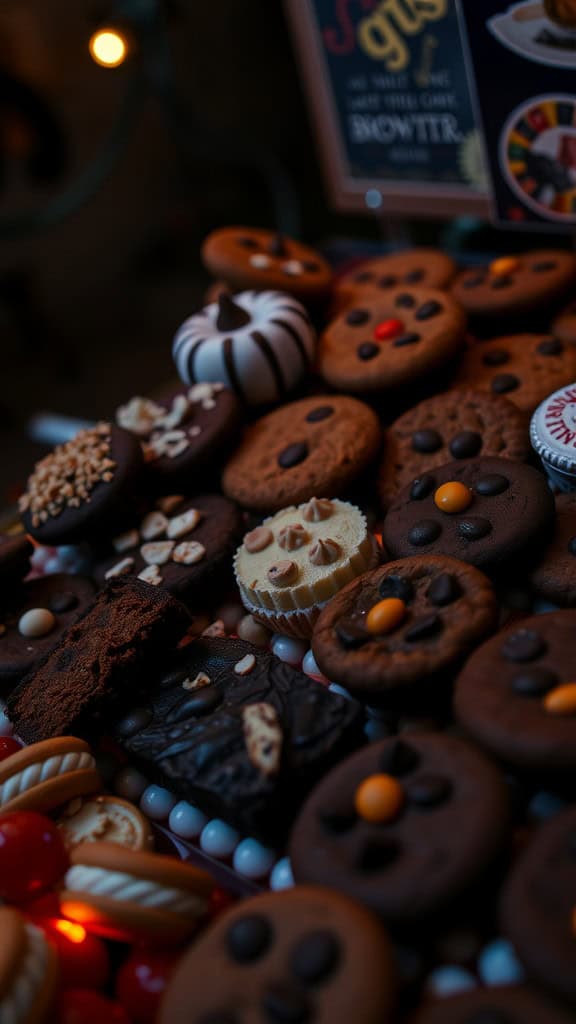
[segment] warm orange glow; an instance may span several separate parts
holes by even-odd
[[[105,27],[97,30],[89,40],[89,49],[92,59],[102,67],[113,68],[120,66],[125,60],[128,54],[128,41],[124,34],[114,27]]]
[[[54,928],[75,944],[81,944],[86,938],[86,929],[80,924],[74,923],[70,921],[62,919],[59,919],[54,922]]]

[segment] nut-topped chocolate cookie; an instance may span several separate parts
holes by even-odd
[[[453,359],[463,345],[466,321],[463,311],[451,297],[439,291],[407,286],[350,306],[326,327],[319,340],[318,365],[320,374],[335,389],[357,393],[384,391],[404,386],[440,368]]]
[[[379,493],[383,504],[386,508],[401,489],[416,477],[452,459],[467,459],[482,455],[525,461],[530,453],[530,447],[526,419],[518,409],[503,396],[486,394],[480,391],[455,389],[426,399],[399,417],[385,432],[383,457],[379,474]]]
[[[560,302],[576,279],[576,259],[573,253],[566,250],[534,250],[527,253],[498,257],[486,268],[475,268],[464,271],[457,276],[452,285],[452,295],[475,320],[501,320],[524,314],[533,314],[547,309],[553,303]]]
[[[553,497],[543,474],[528,465],[510,460],[480,456],[475,459],[448,463],[422,475],[404,488],[390,507],[384,521],[383,538],[386,548],[395,559],[420,554],[442,554],[457,558],[482,568],[496,570],[521,554],[533,557],[536,552],[535,545],[553,521],[554,505]]]
[[[451,905],[482,874],[500,850],[507,833],[509,811],[507,790],[502,776],[488,759],[460,739],[444,734],[417,733],[405,740],[394,737],[368,746],[334,768],[311,793],[293,829],[289,848],[295,881],[315,884],[321,882],[341,891],[376,911],[384,920],[399,925],[421,919]]]
[[[182,1024],[184,1006],[189,1024],[227,1024],[241,1020],[322,1024],[385,1024],[390,1021],[395,992],[395,976],[392,948],[378,921],[362,907],[330,889],[313,886],[298,886],[282,892],[264,893],[240,902],[219,918],[183,956],[169,982],[160,1009],[159,1024]]]
[[[224,493],[244,507],[272,511],[317,498],[343,496],[345,491],[370,463],[377,453],[380,441],[380,427],[377,417],[369,407],[356,399],[345,396],[316,396],[287,404],[256,421],[246,432],[242,443],[225,466],[222,481]]]
[[[217,229],[207,236],[202,247],[202,259],[208,270],[218,279],[224,282],[235,292],[244,289],[284,291],[306,302],[318,302],[327,294],[332,278],[332,271],[322,256],[315,250],[292,239],[272,231],[242,226],[231,226]]]
[[[458,677],[455,694],[455,714],[474,740],[499,759],[520,769],[539,772],[540,776],[561,778],[576,767],[576,653],[574,644],[576,610],[564,610],[526,618],[514,623],[488,640],[472,654]]]
[[[572,1004],[572,1014],[576,999],[576,808],[572,807],[541,826],[513,868],[502,892],[501,917],[503,928],[530,977],[535,981]]]
[[[333,306],[337,312],[361,302],[376,300],[395,288],[408,288],[419,287],[443,290],[448,287],[456,272],[456,264],[447,254],[438,249],[421,247],[391,253],[387,255],[364,261],[356,266],[350,271],[336,278],[333,288]]]
[[[470,387],[496,395],[504,396],[525,412],[530,413],[552,392],[576,379],[576,348],[548,334],[516,334],[471,344],[466,350],[453,380],[453,386],[461,388]]]
[[[448,672],[495,628],[497,616],[496,600],[492,586],[483,574],[471,566],[451,558],[428,555],[392,562],[365,574],[346,586],[323,610],[315,627],[312,644],[316,662],[327,677],[344,685],[353,693],[366,698],[378,699],[400,688],[423,682],[440,673]]]

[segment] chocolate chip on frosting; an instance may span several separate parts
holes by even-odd
[[[310,538],[308,532],[300,523],[291,523],[281,528],[278,534],[278,543],[281,548],[288,551],[296,550],[304,546]]]
[[[274,538],[271,530],[267,527],[263,526],[259,526],[254,529],[245,535],[244,540],[244,546],[249,553],[257,553],[263,550],[271,544]]]
[[[333,503],[329,499],[312,497],[303,508],[302,515],[305,521],[310,522],[320,522],[330,517],[333,513],[334,508]]]
[[[267,576],[269,581],[275,585],[280,587],[289,585],[295,580],[298,574],[298,567],[295,562],[288,560],[282,560],[275,563],[268,569]]]
[[[320,538],[310,547],[309,557],[309,561],[314,565],[318,566],[331,564],[340,558],[342,549],[340,545],[331,538],[324,539]]]

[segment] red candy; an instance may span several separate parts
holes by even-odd
[[[57,1019],[60,1024],[130,1024],[130,1020],[122,1006],[91,990],[71,989],[63,993],[60,1001]]]
[[[134,1024],[153,1024],[157,1019],[158,1008],[167,983],[180,954],[146,950],[135,950],[125,962],[118,972],[116,983],[116,997],[129,1015]]]
[[[394,339],[404,332],[404,325],[402,321],[398,319],[388,319],[377,324],[374,330],[374,338],[378,341],[385,341]]]
[[[0,737],[0,761],[2,761],[23,749],[21,743],[12,737]]]
[[[61,879],[68,867],[68,856],[58,828],[49,818],[32,811],[16,811],[0,815],[0,899],[10,903],[20,904],[35,897],[51,887]]]
[[[59,983],[62,989],[102,989],[106,983],[109,973],[109,958],[106,946],[101,940],[87,933],[82,925],[60,918],[39,919],[34,914],[34,922],[42,929],[56,948],[59,964]]]

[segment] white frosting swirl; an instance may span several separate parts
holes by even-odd
[[[48,960],[48,945],[41,931],[32,925],[26,923],[25,928],[28,941],[25,956],[11,988],[5,995],[0,1004],[0,1024],[18,1024],[27,1020],[31,1009],[44,982]]]
[[[198,895],[124,873],[86,865],[75,865],[69,869],[65,877],[65,888],[70,892],[80,893],[84,892],[124,902],[133,902],[142,907],[184,915],[203,913],[206,904]]]
[[[80,770],[90,770],[95,769],[95,760],[89,752],[71,752],[61,755],[53,756],[41,762],[30,764],[21,771],[8,778],[4,783],[0,784],[0,806],[4,805],[26,791],[46,781],[61,775]]]

